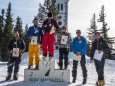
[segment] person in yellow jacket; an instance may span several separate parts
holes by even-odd
[[[35,69],[38,69],[40,57],[39,59],[40,47],[40,46],[42,39],[43,31],[42,33],[42,29],[43,28],[39,27],[38,22],[39,22],[38,18],[34,18],[33,22],[33,26],[29,27],[28,32],[27,30],[27,35],[29,38],[30,39],[29,48],[28,53],[29,51],[29,61],[28,62],[29,66],[28,64],[28,69],[32,69],[33,67],[33,62],[35,56]]]

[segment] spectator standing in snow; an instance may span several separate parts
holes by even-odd
[[[14,37],[10,42],[9,41],[8,48],[10,52],[10,58],[8,64],[8,74],[6,78],[6,81],[11,79],[13,68],[14,66],[14,71],[13,80],[18,80],[18,77],[19,65],[21,61],[21,56],[24,51],[26,46],[25,47],[25,42],[21,39],[19,37],[19,33],[16,31],[13,33]]]

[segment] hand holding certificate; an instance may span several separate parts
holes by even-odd
[[[19,48],[13,48],[12,57],[19,57]]]
[[[81,59],[81,55],[79,55],[73,54],[73,55],[72,59],[76,61],[79,61],[80,63]]]
[[[37,45],[37,36],[32,36],[31,39],[31,44],[33,45]]]
[[[61,44],[67,44],[68,36],[62,36],[61,40]]]
[[[103,56],[103,52],[98,50],[95,50],[94,57],[93,58],[97,60],[101,61],[101,60]]]
[[[55,33],[56,27],[55,29],[54,24],[51,29],[50,34],[51,34]]]

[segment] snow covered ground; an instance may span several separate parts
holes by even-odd
[[[17,81],[8,81],[6,82],[5,80],[7,72],[7,63],[0,62],[0,86],[95,86],[95,82],[97,81],[97,75],[95,69],[94,63],[90,63],[88,57],[87,58],[87,64],[86,64],[88,72],[88,77],[87,84],[85,85],[80,85],[82,82],[82,73],[80,65],[78,67],[78,76],[76,82],[77,83],[72,84],[74,83],[65,83],[53,82],[47,81],[34,83],[28,82],[24,82],[24,69],[27,68],[28,57],[28,53],[24,53],[22,57],[22,59],[19,75],[19,80]],[[106,85],[104,86],[115,86],[115,59],[114,61],[110,60],[106,60],[105,67],[105,77]],[[58,56],[58,51],[55,51],[55,56],[54,58],[57,62]],[[71,58],[70,59],[70,63],[69,68],[71,71],[72,67],[72,62]],[[72,56],[72,53],[70,53],[69,56],[70,57]],[[72,81],[72,76],[71,79]]]

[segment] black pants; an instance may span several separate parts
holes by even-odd
[[[80,62],[82,70],[83,78],[86,79],[87,77],[87,70],[85,64],[86,66],[86,60],[85,55],[83,55]],[[77,71],[78,61],[73,60],[73,64],[72,77],[76,78],[77,74]]]
[[[22,59],[18,58],[11,57],[8,63],[8,72],[11,73],[12,73],[13,69],[14,66],[14,73],[17,73],[19,70],[19,65],[21,61],[21,60]]]
[[[69,51],[68,48],[59,48],[59,66],[62,67],[63,65],[63,58],[64,60],[64,65],[67,66],[68,64],[68,55]]]
[[[101,61],[95,60],[94,61],[96,69],[96,71],[98,75],[98,82],[100,80],[104,80],[104,70],[105,58],[101,58],[103,59]]]

